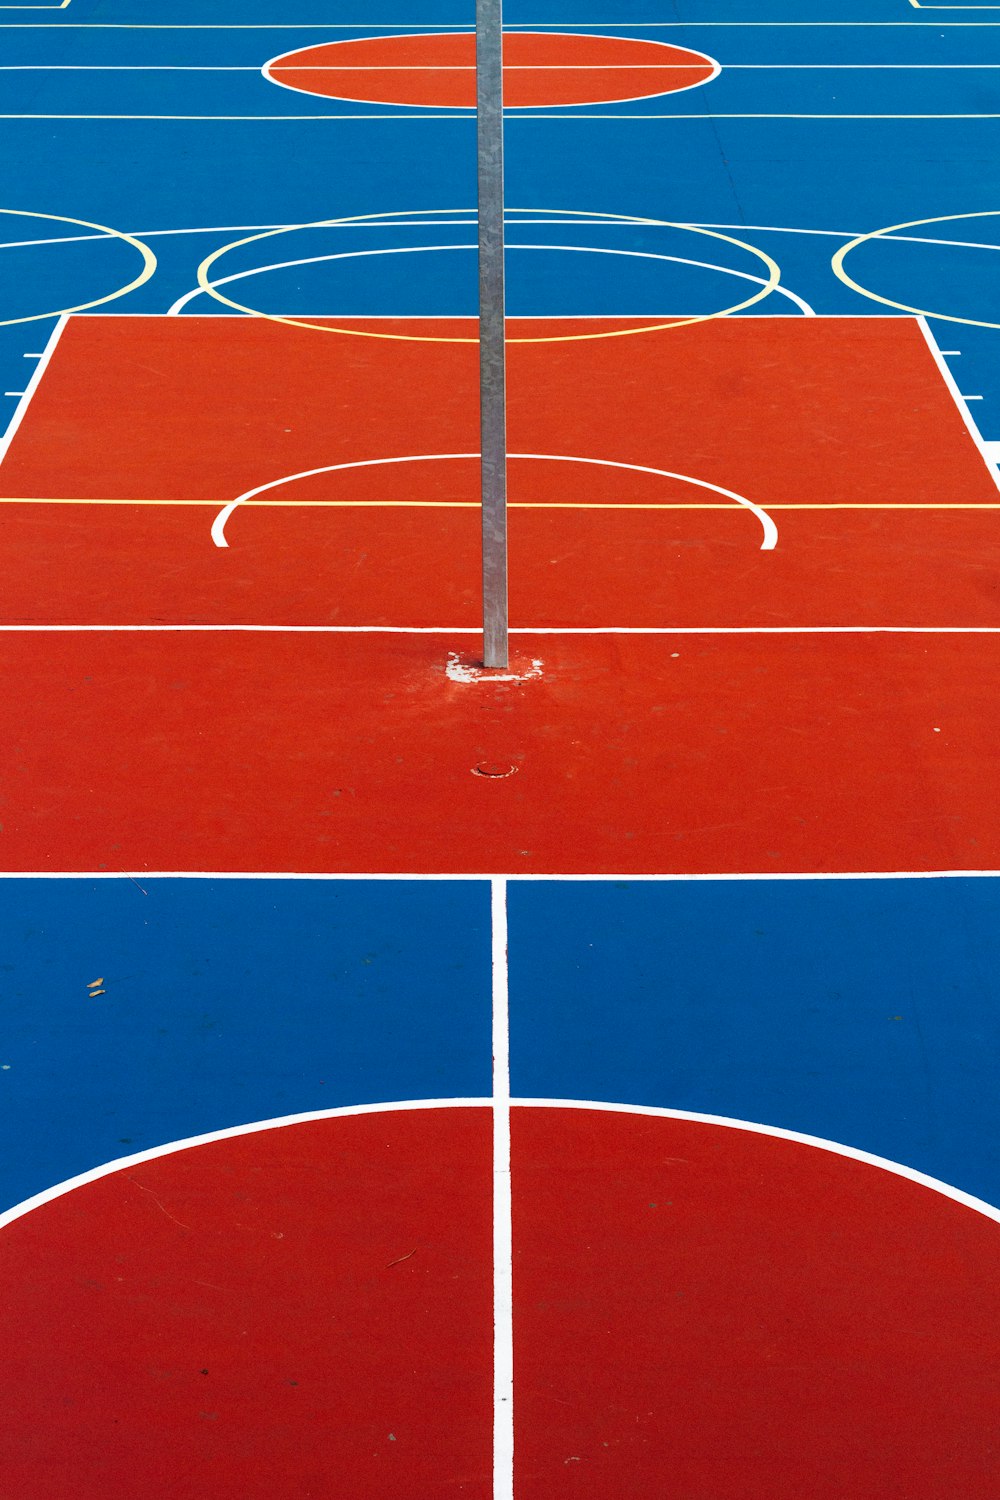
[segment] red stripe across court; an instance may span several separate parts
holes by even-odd
[[[777,551],[761,553],[758,523],[735,509],[722,511],[514,510],[510,516],[511,616],[514,625],[541,628],[649,627],[996,626],[1000,621],[993,550],[1000,512],[986,510],[773,512],[781,532]],[[7,505],[2,510],[6,553],[1,620],[14,623],[368,625],[475,629],[479,622],[480,522],[475,510],[245,508],[228,523],[229,550],[220,552],[210,544],[210,525],[219,508]]]
[[[659,42],[624,37],[557,33],[512,32],[503,36],[505,105],[515,108],[601,103],[677,92],[707,82],[719,71],[714,61],[698,51]],[[319,96],[388,104],[473,108],[476,101],[474,33],[395,35],[329,42],[287,53],[267,64],[264,76],[295,90]]]
[[[111,634],[0,634],[0,693],[18,703],[31,682],[31,708],[10,722],[0,761],[0,859],[6,870],[663,873],[978,869],[1000,867],[1000,808],[983,793],[983,769],[995,755],[992,706],[1000,697],[1000,670],[993,636],[517,636],[516,669],[541,660],[541,676],[521,682],[455,681],[446,674],[449,638],[435,635]],[[474,774],[484,764],[517,769],[501,779]]]

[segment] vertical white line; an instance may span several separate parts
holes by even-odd
[[[494,1426],[493,1449],[494,1473],[493,1500],[513,1500],[514,1486],[512,1221],[511,1168],[507,881],[496,876],[491,882],[492,937],[493,1077],[493,1275],[494,1297]]]
[[[939,369],[969,433],[977,447],[991,477],[996,486],[1000,491],[1000,473],[994,465],[982,434],[969,409],[952,372],[946,362],[927,320],[924,316],[919,316],[916,320],[927,345]]]
[[[68,316],[63,314],[57,321],[31,378],[14,412],[5,434],[0,439],[0,464],[5,458],[11,443],[24,418],[33,396],[41,381],[59,340],[68,321]]]

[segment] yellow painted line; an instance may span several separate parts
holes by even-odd
[[[769,511],[831,511],[846,510],[869,511],[1000,511],[1000,503],[958,502],[923,503],[836,502],[832,503],[773,503],[766,506]],[[480,510],[480,502],[385,500],[273,500],[253,499],[240,502],[240,508],[454,508]],[[736,513],[732,505],[713,502],[644,503],[636,502],[525,502],[511,501],[509,509],[556,510],[638,510],[642,511],[715,510]],[[219,497],[212,500],[50,497],[0,497],[0,505],[150,506],[218,508],[227,502]]]

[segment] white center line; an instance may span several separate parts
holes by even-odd
[[[511,1176],[508,951],[507,910],[507,880],[496,876],[491,881],[492,944],[493,1074],[493,1273],[494,1295],[494,1471],[493,1500],[513,1500],[514,1488],[512,1222]]]

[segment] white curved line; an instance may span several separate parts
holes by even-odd
[[[492,1098],[460,1098],[400,1101],[350,1106],[303,1112],[216,1130],[170,1142],[116,1159],[78,1174],[36,1194],[0,1214],[0,1230],[32,1211],[77,1189],[119,1171],[202,1145],[281,1128],[291,1125],[352,1116],[442,1108],[492,1108]]]
[[[251,489],[227,504],[218,514],[212,524],[211,538],[217,548],[229,548],[224,532],[229,516],[242,504],[270,490],[304,479],[327,473],[365,468],[424,462],[455,460],[478,460],[481,454],[467,452],[400,456],[367,460],[323,466],[284,476]],[[684,474],[631,463],[586,457],[529,453],[511,453],[507,456],[513,460],[547,461],[584,464],[645,473],[686,483],[725,496],[754,514],[761,523],[764,535],[760,550],[775,550],[779,534],[775,522],[765,510],[744,496],[722,486]]]
[[[651,252],[642,252],[617,248],[573,245],[530,245],[508,244],[506,248],[513,250],[536,250],[561,251],[590,254],[602,254],[661,260],[719,272],[767,286],[769,279],[755,274],[690,258]],[[816,312],[805,300],[780,283],[773,287],[774,292],[786,296],[802,310],[805,316],[816,317]]]
[[[778,532],[776,524],[768,512],[741,494],[708,481],[673,471],[617,461],[561,455],[511,453],[509,458],[580,463],[646,473],[690,484],[724,496],[752,512],[761,524],[764,535],[760,550],[774,550],[778,540]]]
[[[695,48],[679,47],[684,51],[701,58],[713,68],[706,78],[669,90],[658,89],[652,93],[572,104],[505,106],[505,110],[532,109],[586,108],[590,105],[635,102],[690,90],[715,81],[722,73],[722,65],[717,59]],[[376,104],[382,103],[384,107],[433,110],[448,109],[467,109],[472,113],[476,106],[410,104],[399,101],[381,101],[369,99],[356,99],[346,95],[327,96],[312,94],[312,97],[334,97],[345,102]],[[475,31],[458,31],[426,32],[355,37],[325,45],[343,45],[345,41],[380,41],[415,38],[420,39],[438,35],[475,35]],[[299,89],[274,77],[269,70],[285,58],[310,49],[296,48],[268,60],[259,71],[265,81],[299,94],[311,94],[311,91]],[[670,49],[681,45],[615,34],[567,31],[559,29],[555,35],[629,41],[647,41],[652,45]],[[554,33],[527,30],[509,34],[549,37]],[[668,68],[670,63],[647,65]],[[359,65],[355,71],[364,71],[364,65]]]
[[[216,547],[224,549],[229,547],[225,536],[225,527],[234,510],[244,503],[269,490],[303,479],[326,473],[363,468],[442,460],[479,459],[480,453],[447,453],[441,454],[404,456],[360,461],[324,466],[287,475],[249,490],[227,504],[216,516],[211,527],[211,538]]]
[[[513,1106],[535,1108],[561,1108],[636,1115],[701,1123],[794,1142],[875,1167],[929,1189],[1000,1224],[1000,1208],[943,1181],[904,1164],[852,1146],[795,1130],[706,1113],[656,1107],[576,1100],[519,1097],[511,1101]]]
[[[455,245],[403,246],[332,253],[290,260],[253,268],[212,280],[211,285],[216,288],[241,280],[274,271],[347,259],[417,253],[432,253],[452,251],[476,251],[477,245]],[[768,285],[768,279],[756,274],[686,257],[616,248],[572,245],[521,244],[507,243],[506,250],[532,250],[611,255],[658,260],[715,271],[762,285]],[[796,304],[806,317],[817,317],[816,312],[805,300],[783,285],[778,283],[773,289]],[[185,307],[198,296],[205,294],[205,288],[198,286],[175,301],[168,310],[167,316],[179,316]]]
[[[874,1167],[910,1181],[1000,1224],[1000,1209],[975,1196],[916,1169],[865,1150],[795,1130],[706,1113],[665,1108],[584,1100],[516,1097],[509,1101],[514,1108],[557,1109],[625,1114],[706,1124],[793,1142]],[[174,1141],[104,1163],[43,1190],[0,1214],[0,1230],[39,1207],[90,1183],[135,1166],[203,1145],[298,1124],[361,1115],[437,1109],[468,1108],[491,1109],[492,1097],[413,1100],[351,1106],[293,1114],[212,1131]]]

